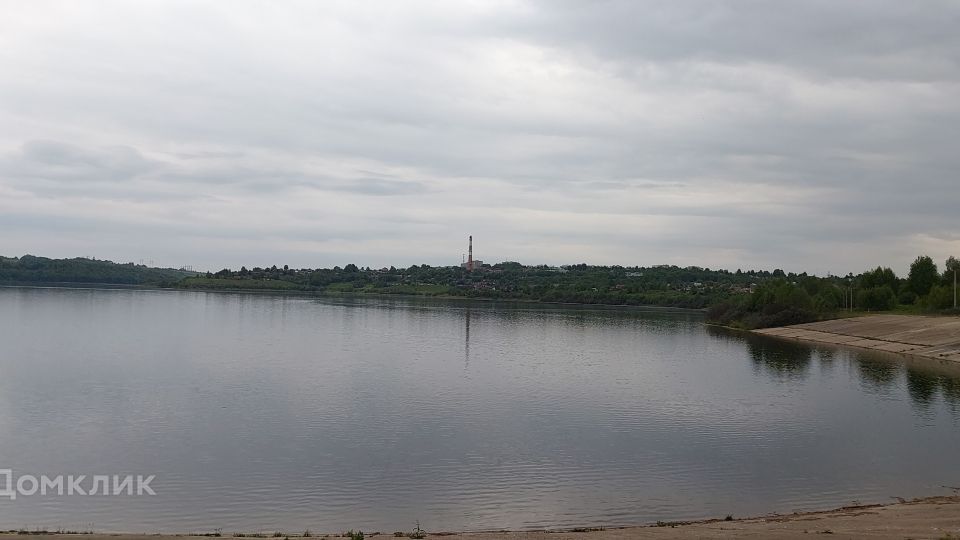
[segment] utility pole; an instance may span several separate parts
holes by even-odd
[[[854,306],[854,286],[852,280],[848,278],[849,288],[849,311],[852,313]]]
[[[957,303],[957,268],[955,265],[954,272],[954,309],[956,310],[958,306]]]

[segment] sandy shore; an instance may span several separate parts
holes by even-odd
[[[907,355],[950,362],[960,362],[960,317],[946,317],[911,315],[871,315],[758,330],[755,333],[809,342],[833,344]]]
[[[427,538],[455,537],[470,540],[608,540],[663,539],[806,539],[821,535],[831,538],[856,539],[960,539],[960,496],[941,496],[883,505],[868,505],[838,508],[833,510],[728,520],[709,520],[686,523],[666,523],[650,526],[574,531],[449,533],[428,533]],[[142,534],[92,534],[18,533],[14,531],[0,535],[9,539],[22,538],[61,540],[201,540],[210,536]],[[313,538],[333,540],[340,534],[315,534]],[[368,534],[365,538],[392,539],[393,534],[382,534],[375,536]],[[232,534],[225,534],[223,538],[231,538]]]

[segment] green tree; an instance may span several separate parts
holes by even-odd
[[[889,285],[885,285],[881,287],[875,287],[867,289],[862,289],[857,292],[856,298],[858,307],[872,311],[881,311],[893,309],[896,304],[896,297],[893,291]]]
[[[945,261],[944,284],[953,289],[953,307],[957,307],[957,294],[958,274],[960,274],[960,260],[952,256],[951,256]]]
[[[953,295],[952,286],[934,286],[931,289],[925,301],[927,309],[938,310],[951,308],[953,305]]]
[[[911,291],[920,296],[925,296],[936,283],[939,279],[939,273],[936,266],[931,257],[927,256],[920,256],[911,264],[908,279],[908,285]]]
[[[943,283],[946,284],[952,285],[954,281],[954,272],[960,273],[960,260],[952,256],[950,256],[946,261],[943,276]]]
[[[899,286],[899,280],[894,272],[889,268],[883,268],[879,266],[875,269],[865,273],[860,276],[860,286],[864,288],[877,288],[887,286],[896,294]]]

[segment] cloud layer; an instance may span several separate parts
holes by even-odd
[[[0,253],[88,256],[215,269],[224,266],[286,264],[293,266],[456,264],[471,233],[481,259],[542,263],[674,264],[734,268],[756,267],[843,273],[882,263],[902,271],[916,254],[960,255],[960,232],[957,228],[960,115],[960,5],[954,2],[846,2],[538,1],[494,2],[53,2],[5,3],[0,11]]]

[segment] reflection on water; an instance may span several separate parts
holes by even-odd
[[[880,391],[894,384],[902,371],[902,366],[888,359],[881,360],[866,354],[855,354],[856,364],[862,381],[864,385],[874,391]]]
[[[708,333],[716,338],[744,344],[755,369],[758,374],[764,373],[774,379],[799,380],[806,378],[809,374],[811,365],[816,357],[823,368],[830,369],[836,353],[828,350],[819,350],[803,342],[783,340],[743,331],[738,331],[716,326],[706,326]]]
[[[864,390],[873,393],[885,393],[898,388],[905,388],[913,404],[924,410],[940,398],[954,410],[960,405],[960,366],[923,359],[918,359],[890,353],[862,350],[857,348],[816,344],[732,330],[720,327],[707,326],[708,333],[718,339],[736,341],[745,344],[752,360],[759,372],[776,379],[801,380],[810,376],[811,366],[815,363],[822,369],[831,370],[836,360],[849,362],[856,370]]]
[[[465,368],[469,368],[470,352],[470,328],[471,310],[468,306],[464,311],[464,325],[465,329],[464,334],[464,343]]]
[[[934,371],[930,368],[908,367],[906,371],[907,383],[911,397],[917,405],[927,407],[939,397],[952,406],[953,410],[960,404],[960,376],[950,373],[950,374]]]
[[[0,288],[0,466],[28,473],[77,474],[156,474],[157,498],[27,498],[0,502],[0,527],[88,528],[141,531],[280,530],[407,530],[417,518],[432,530],[593,526],[784,511],[930,494],[941,485],[960,485],[953,449],[960,445],[960,373],[947,367],[852,349],[815,346],[704,326],[700,313],[482,302],[371,298]]]
[[[907,385],[911,399],[918,405],[925,406],[929,406],[936,395],[939,385],[939,377],[930,373],[914,369],[906,369]]]
[[[746,339],[750,356],[756,366],[776,377],[797,378],[803,378],[808,374],[814,351],[808,346],[794,342],[778,342],[768,339],[763,339],[763,336],[755,336],[761,339]]]
[[[940,390],[945,400],[954,407],[960,406],[960,375],[953,376],[941,376],[940,381]]]

